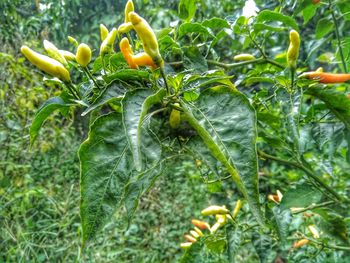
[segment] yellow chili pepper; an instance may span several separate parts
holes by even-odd
[[[102,43],[100,49],[100,55],[105,55],[103,54],[114,52],[113,47],[117,34],[118,33],[116,28],[113,28],[111,32],[109,32],[108,36],[106,38]]]
[[[64,56],[64,58],[68,61],[75,61],[76,58],[74,54],[68,51],[64,50],[59,50],[60,54]]]
[[[204,236],[203,232],[198,228],[196,227],[194,227],[195,233],[196,231],[199,236]]]
[[[130,22],[131,22],[134,28],[134,29],[141,40],[143,47],[144,51],[151,57],[155,64],[159,67],[163,67],[163,63],[164,63],[159,51],[158,42],[156,36],[154,32],[146,20],[134,12],[130,12],[129,15]]]
[[[47,40],[44,40],[43,43],[45,49],[49,56],[54,59],[66,66],[68,64],[64,56],[60,53],[58,49],[54,44]]]
[[[126,33],[132,30],[133,28],[133,26],[131,22],[129,22],[121,24],[118,28],[118,33],[121,34]]]
[[[124,23],[126,23],[130,22],[129,15],[129,13],[134,11],[134,5],[132,0],[128,0],[128,2],[126,4],[124,12],[125,14],[125,18]]]
[[[100,33],[101,41],[104,41],[107,37],[109,33],[108,29],[107,28],[104,24],[100,24]]]
[[[54,59],[44,55],[38,53],[34,51],[27,46],[26,47],[25,45],[21,47],[21,51],[23,54],[29,61],[40,69],[49,74],[60,79],[65,82],[69,82],[70,80],[70,76],[69,72],[61,63]]]
[[[291,30],[289,35],[290,43],[287,53],[287,60],[289,67],[294,68],[296,68],[296,63],[299,55],[300,41],[300,37],[298,32],[294,30]]]
[[[192,242],[184,242],[186,243],[182,243],[181,242],[180,247],[184,249],[188,249],[192,244]]]
[[[224,214],[228,214],[229,212],[230,211],[226,208],[221,206],[213,205],[214,206],[210,206],[205,209],[201,211],[201,214],[205,216],[209,215]]]
[[[234,60],[239,61],[245,61],[257,59],[252,55],[250,54],[240,54],[235,56],[234,55]]]
[[[234,219],[236,217],[242,206],[242,202],[241,200],[237,200],[234,210],[232,215]]]
[[[85,67],[90,63],[91,59],[91,55],[92,53],[90,48],[87,44],[83,43],[82,43],[78,46],[76,56],[76,60],[80,66]]]
[[[68,41],[76,47],[79,45],[78,41],[74,38],[70,36],[68,36]]]

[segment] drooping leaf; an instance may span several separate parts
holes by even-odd
[[[153,93],[150,89],[139,89],[137,90],[131,91],[126,94],[122,102],[123,106],[123,122],[129,143],[133,156],[136,170],[140,171],[142,168],[141,143],[141,129],[142,123],[150,107],[155,104],[160,103],[163,98],[166,94],[166,92],[164,89],[160,89],[157,93]]]
[[[82,144],[79,150],[79,157],[81,165],[81,178],[80,182],[81,194],[80,214],[82,223],[83,235],[83,243],[93,238],[97,232],[113,214],[116,209],[120,204],[123,194],[125,184],[127,183],[133,166],[128,143],[122,123],[122,116],[118,113],[111,113],[95,120],[90,129],[89,136],[87,140]]]
[[[305,93],[314,96],[323,101],[326,105],[333,113],[336,116],[343,122],[348,129],[350,129],[350,101],[343,92],[337,91],[334,87],[328,88],[330,87],[312,86],[307,89]]]
[[[263,224],[263,217],[260,209],[258,185],[257,163],[256,142],[256,113],[246,97],[242,94],[227,87],[226,89],[214,90],[209,89],[203,92],[195,103],[187,105],[183,103],[184,111],[184,117],[188,122],[197,132],[214,157],[219,161],[231,175],[236,185],[248,202],[252,212],[259,223]]]
[[[298,26],[296,22],[291,16],[287,16],[277,12],[269,10],[264,10],[260,12],[256,18],[256,22],[267,22],[265,21],[274,22],[280,22],[287,26],[289,26],[294,29],[297,30],[298,30]]]
[[[31,124],[29,134],[30,132],[30,141],[31,145],[32,145],[37,137],[40,130],[40,129],[45,121],[49,116],[51,114],[55,111],[61,109],[71,106],[72,105],[68,103],[61,98],[59,97],[54,97],[49,99],[39,108],[39,109],[34,118]]]
[[[309,185],[298,185],[296,188],[290,189],[285,193],[284,193],[280,206],[281,210],[285,210],[290,208],[293,207],[306,207],[312,204],[313,203],[317,203],[321,200],[322,196],[322,193],[311,186]]]

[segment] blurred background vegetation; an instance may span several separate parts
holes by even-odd
[[[0,262],[72,262],[80,259],[79,176],[79,168],[77,154],[78,147],[87,135],[83,133],[85,122],[79,121],[80,113],[64,118],[51,117],[42,130],[40,138],[31,150],[29,147],[28,127],[36,111],[42,103],[58,91],[54,83],[42,82],[43,74],[29,65],[20,54],[19,49],[22,44],[27,44],[39,51],[43,51],[42,42],[45,38],[56,44],[59,48],[73,51],[67,39],[68,34],[94,47],[99,47],[99,24],[103,23],[109,28],[119,25],[123,20],[123,10],[126,1],[116,0],[95,1],[90,0],[50,1],[1,0],[0,5],[0,123]],[[118,214],[101,232],[95,243],[88,248],[85,257],[88,262],[173,262],[182,255],[178,244],[183,241],[183,235],[190,227],[190,222],[211,199],[223,200],[227,196],[204,184],[193,160],[183,160],[182,166],[170,171],[158,180],[155,187],[143,198],[135,218],[127,230],[125,226],[118,227]],[[178,20],[177,10],[179,1],[175,0],[159,1],[135,0],[136,10],[142,10],[143,16],[148,18],[154,28],[168,27],[171,22]],[[216,0],[199,0],[196,21],[217,16],[222,18],[230,16],[235,19],[241,15],[245,0],[234,1]],[[311,19],[303,30],[307,40],[303,42],[310,54],[301,54],[313,61],[327,50],[331,50],[335,43],[313,38],[317,20]],[[227,45],[223,44],[217,50],[225,59],[238,50],[246,48],[236,39],[229,40],[234,43],[236,50],[228,50]],[[260,9],[281,9],[281,1],[256,1]],[[261,187],[267,192],[277,189],[281,181],[277,178],[271,179],[267,185],[263,177]],[[240,251],[241,256],[248,262],[253,262],[258,259],[253,251]],[[292,14],[294,1],[284,1],[285,14]],[[261,171],[267,174],[284,172],[282,167],[269,167],[272,169]],[[288,41],[285,36],[275,50],[283,52]],[[289,172],[289,179],[298,178],[299,174]],[[314,47],[321,47],[318,51],[314,53]],[[327,56],[323,55],[322,60],[326,62]],[[346,37],[344,43],[350,42]],[[218,257],[215,262],[221,262]],[[273,44],[279,41],[274,39]]]

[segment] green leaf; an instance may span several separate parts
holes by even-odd
[[[323,101],[326,105],[333,113],[336,116],[343,122],[348,129],[350,129],[350,101],[343,92],[338,91],[333,87],[312,86],[307,89],[305,93],[313,96]]]
[[[298,26],[296,22],[292,17],[283,15],[283,14],[276,12],[268,10],[264,10],[260,12],[256,18],[256,22],[264,22],[269,21],[276,22],[280,22],[287,26],[289,26],[294,29],[298,31]]]
[[[194,70],[197,72],[204,72],[208,70],[208,67],[207,62],[203,55],[202,55],[200,51],[197,47],[193,46],[185,48],[184,49],[184,66],[185,68],[190,70]]]
[[[151,90],[147,89],[139,89],[127,92],[122,102],[123,108],[123,122],[129,143],[133,156],[136,170],[141,171],[142,167],[141,145],[141,129],[142,123],[150,107],[155,104],[160,103],[163,98],[166,94],[166,92],[164,89],[160,89],[155,95]]]
[[[254,232],[252,235],[252,242],[255,249],[259,257],[261,263],[269,262],[268,261],[268,259],[272,249],[272,239],[267,235],[262,234],[257,232]]]
[[[217,29],[230,28],[230,27],[229,23],[225,20],[220,18],[215,17],[210,19],[209,19],[202,22],[202,25],[211,29]]]
[[[51,114],[55,111],[59,109],[62,109],[70,106],[73,104],[66,103],[62,98],[58,97],[55,97],[48,99],[39,109],[34,118],[31,124],[29,134],[30,132],[30,144],[32,145],[37,137],[40,129],[45,121],[49,116]]]
[[[316,26],[316,31],[315,35],[317,39],[320,39],[326,35],[333,30],[334,26],[334,23],[328,18],[324,18],[319,20]]]
[[[88,138],[81,146],[79,150],[79,156],[81,167],[81,173],[80,186],[81,194],[80,215],[82,223],[83,237],[83,244],[94,237],[99,229],[104,225],[107,220],[111,218],[114,212],[119,205],[123,195],[124,187],[129,179],[129,174],[132,169],[131,155],[122,123],[122,117],[120,113],[111,113],[111,114],[99,117],[91,126]]]
[[[277,206],[275,206],[272,210],[274,217],[274,224],[275,226],[279,237],[283,244],[285,242],[287,237],[288,237],[289,231],[289,227],[291,223],[292,219],[291,212],[289,209],[284,210]]]
[[[81,116],[85,116],[86,115],[92,111],[112,101],[117,100],[121,100],[123,97],[126,90],[124,86],[117,84],[113,84],[109,86],[98,96],[100,97],[96,98],[95,102],[86,109],[84,111],[81,115]]]
[[[242,237],[243,233],[242,230],[237,227],[234,228],[232,225],[230,225],[226,228],[227,238],[227,253],[229,258],[229,262],[234,262],[235,256],[241,246]]]
[[[322,196],[322,193],[309,185],[299,185],[294,189],[289,189],[284,195],[280,204],[280,206],[281,210],[290,209],[288,208],[295,207],[306,207],[312,204],[313,203],[317,203],[321,200]]]
[[[203,92],[194,104],[189,104],[181,103],[184,110],[184,118],[197,132],[214,157],[220,162],[231,175],[236,185],[248,202],[251,210],[257,221],[262,225],[264,220],[260,208],[258,185],[256,142],[257,133],[256,130],[256,113],[246,97],[242,94],[229,88],[225,90],[221,89],[217,91],[209,89]]]
[[[306,7],[303,11],[303,13],[304,25],[308,23],[309,22],[311,18],[313,18],[316,13],[316,11],[319,5],[310,5]]]
[[[104,80],[108,83],[110,83],[117,80],[126,81],[141,81],[145,80],[145,81],[149,80],[150,73],[149,72],[144,70],[128,69],[122,69],[124,70],[120,70],[110,75],[106,76],[104,76]]]
[[[181,0],[179,4],[178,9],[179,17],[183,20],[187,22],[191,21],[194,16],[196,12],[196,0]]]
[[[180,38],[189,33],[193,33],[200,34],[208,35],[209,33],[207,29],[199,23],[184,23],[180,25],[179,30],[179,38]]]

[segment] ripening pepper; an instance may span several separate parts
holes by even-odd
[[[208,229],[210,229],[210,227],[208,223],[206,222],[194,219],[191,220],[193,221],[191,221],[194,226],[199,228],[203,230]]]
[[[197,241],[198,240],[191,235],[186,234],[184,237],[185,237],[186,241],[193,243]]]
[[[159,67],[163,67],[164,63],[159,51],[158,42],[155,33],[146,20],[134,12],[130,12],[129,15],[130,22],[131,22],[134,28],[134,29],[141,40],[144,51],[151,57],[155,64]]]
[[[350,80],[350,74],[341,74],[322,72],[315,71],[311,72],[306,72],[300,75],[300,77],[306,77],[310,79],[315,80],[321,83],[327,84],[332,83],[340,83],[345,82]]]
[[[134,63],[139,66],[148,66],[152,68],[152,69],[156,69],[157,67],[152,59],[147,53],[143,52],[140,53],[132,56],[132,58]]]
[[[54,59],[61,63],[65,66],[68,64],[64,56],[60,53],[58,49],[54,44],[47,40],[44,40],[43,43],[45,49],[49,56]]]
[[[302,239],[297,241],[293,244],[293,248],[299,248],[309,243],[310,241],[307,239]]]
[[[100,49],[100,55],[102,55],[113,52],[113,47],[117,34],[118,33],[116,28],[113,28],[111,32],[110,31],[108,35],[102,43]]]
[[[298,32],[294,30],[291,30],[289,35],[290,43],[287,53],[287,60],[289,67],[295,69],[296,67],[296,63],[299,55],[300,41],[300,37]]]
[[[82,43],[78,46],[76,56],[76,60],[80,66],[84,67],[85,68],[91,61],[91,56],[92,52],[90,48],[87,44],[83,43]]]
[[[68,36],[68,41],[76,47],[79,45],[78,41],[74,38],[70,36]]]
[[[21,51],[23,54],[29,61],[40,69],[49,74],[60,79],[65,82],[70,82],[70,74],[69,72],[61,63],[54,59],[44,55],[38,53],[34,51],[27,46],[25,46],[25,45],[21,47]]]
[[[201,214],[205,216],[209,215],[224,214],[228,214],[229,212],[230,211],[226,208],[221,206],[213,205],[214,206],[210,206],[205,209],[201,211]]]
[[[320,237],[320,235],[318,231],[314,225],[309,225],[308,228],[309,230],[312,234],[315,239],[321,238]]]
[[[130,68],[135,69],[139,68],[138,67],[137,64],[134,63],[133,58],[133,52],[131,47],[129,43],[129,40],[125,37],[120,41],[119,45],[121,52],[123,55]]]
[[[100,24],[100,33],[101,41],[104,41],[107,37],[109,33],[109,31],[105,25],[104,24]]]

